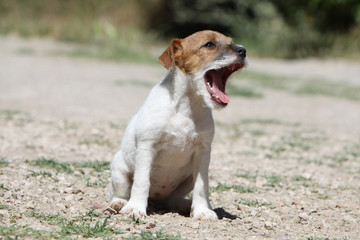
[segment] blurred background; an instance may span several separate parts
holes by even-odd
[[[76,53],[80,55],[94,55],[105,58],[117,60],[156,61],[154,51],[159,47],[164,47],[172,37],[184,37],[196,31],[206,29],[217,30],[232,37],[238,42],[247,47],[252,56],[284,58],[288,59],[314,57],[325,57],[358,58],[360,54],[360,2],[356,0],[261,0],[257,1],[245,0],[101,0],[0,0],[0,35],[17,34],[23,37],[45,37],[63,41],[89,44],[95,46],[96,50],[82,50]]]

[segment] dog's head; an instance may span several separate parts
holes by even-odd
[[[225,91],[226,84],[227,80],[232,73],[244,67],[247,64],[246,49],[240,45],[234,43],[231,38],[227,37],[220,33],[208,30],[197,32],[183,39],[173,39],[165,52],[159,58],[159,62],[165,67],[171,71],[177,68],[193,80],[197,89],[201,94],[209,107],[223,107],[228,104],[229,98]]]

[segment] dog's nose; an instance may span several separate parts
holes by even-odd
[[[238,55],[244,58],[246,57],[246,49],[244,47],[240,46],[238,46],[235,50]]]

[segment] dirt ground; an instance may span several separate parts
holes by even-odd
[[[214,113],[216,131],[210,168],[210,200],[220,219],[216,221],[196,221],[185,215],[166,211],[152,204],[147,219],[133,219],[103,212],[108,203],[108,185],[110,174],[108,164],[120,146],[123,133],[130,118],[141,106],[152,86],[165,76],[166,70],[159,65],[147,65],[109,62],[90,59],[67,57],[64,53],[72,51],[76,46],[36,39],[24,40],[13,37],[2,37],[0,44],[0,236],[9,239],[21,238],[42,239],[58,238],[157,239],[181,239],[359,239],[360,233],[360,100],[349,100],[346,95],[299,94],[287,88],[274,88],[256,84],[249,75],[245,80],[239,72],[230,81],[243,83],[261,93],[261,97],[231,96],[229,106],[225,109]],[[297,82],[321,79],[324,85],[335,86],[345,84],[356,90],[360,85],[360,62],[325,60],[284,61],[267,59],[252,59],[250,54],[250,65],[245,71],[296,79]]]

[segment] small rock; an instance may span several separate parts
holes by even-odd
[[[255,216],[259,213],[255,210],[252,210],[250,214],[251,216]]]
[[[264,225],[265,229],[270,230],[274,230],[275,225],[276,224],[269,221],[265,221]]]
[[[94,202],[92,204],[91,202],[91,207],[95,209],[101,209],[105,207],[101,204]]]
[[[195,229],[199,229],[200,225],[200,223],[198,222],[193,222],[187,225],[190,226],[188,227]]]
[[[261,188],[267,183],[267,181],[264,177],[258,176],[256,178],[256,184],[255,182],[256,187]]]
[[[308,172],[306,172],[301,175],[301,176],[306,179],[309,180],[312,178],[312,174]]]
[[[349,215],[345,215],[343,218],[343,221],[349,223],[355,223],[356,221],[354,218]]]
[[[65,205],[59,203],[55,205],[55,209],[57,210],[64,211],[66,209]]]
[[[83,175],[79,170],[75,170],[74,172],[74,176],[77,176],[78,177]]]
[[[156,222],[154,219],[153,221],[149,221],[146,226],[146,229],[151,229],[156,227]]]
[[[85,192],[80,189],[73,189],[72,192],[72,194],[78,194],[80,193],[85,194],[83,193]]]
[[[69,196],[65,196],[65,201],[67,202],[71,202],[73,200],[73,196],[71,195],[67,195]]]
[[[307,213],[303,212],[299,214],[300,221],[309,221],[310,217]]]
[[[3,218],[9,218],[10,216],[9,212],[6,210],[0,210],[0,217]]]
[[[35,207],[35,205],[33,201],[30,201],[25,204],[25,208],[30,209],[34,209]]]
[[[326,229],[329,228],[330,225],[326,223],[327,222],[323,219],[321,223],[322,228]]]

